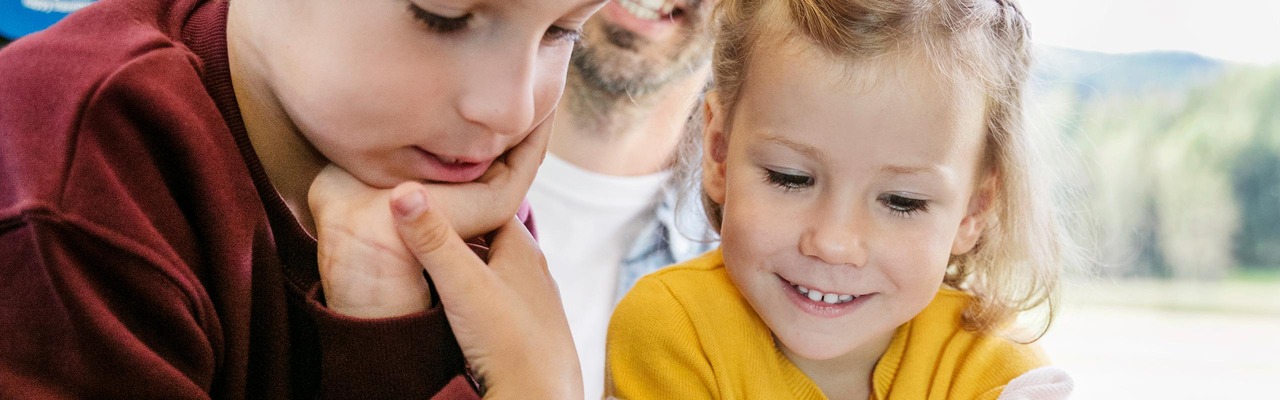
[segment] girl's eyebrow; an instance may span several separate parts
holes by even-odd
[[[825,156],[818,148],[802,143],[797,142],[778,136],[769,135],[764,137],[764,141],[784,146],[802,154],[819,160],[825,160]]]
[[[880,171],[888,174],[901,175],[935,174],[940,174],[941,172],[938,166],[915,166],[893,165],[882,165],[879,169]]]
[[[935,175],[942,176],[946,175],[938,165],[927,165],[923,166],[915,165],[908,165],[887,164],[879,166],[878,170],[883,173],[893,175]],[[780,136],[767,135],[762,139],[767,142],[783,146],[809,157],[822,161],[826,159],[825,154],[819,148],[806,144],[793,141]]]

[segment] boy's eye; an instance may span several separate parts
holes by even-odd
[[[765,169],[766,173],[766,180],[772,184],[780,187],[788,191],[803,189],[812,186],[814,182],[813,177],[804,175],[785,173],[769,169]]]
[[[457,17],[446,17],[428,11],[409,1],[408,8],[411,14],[431,31],[439,33],[449,33],[458,31],[467,27],[467,23],[472,18],[470,13]]]
[[[446,17],[426,10],[409,1],[408,8],[415,19],[422,23],[430,30],[437,33],[450,33],[460,31],[466,28],[472,16],[470,13],[455,17]],[[569,29],[557,26],[551,26],[544,34],[544,42],[548,44],[575,43],[580,40],[581,29]]]
[[[911,198],[893,194],[880,195],[879,201],[893,212],[903,216],[907,216],[917,212],[922,212],[927,211],[929,201],[925,200]]]
[[[568,29],[557,26],[551,26],[546,32],[544,36],[544,42],[551,44],[569,43],[570,44],[577,43],[581,38],[581,29]]]

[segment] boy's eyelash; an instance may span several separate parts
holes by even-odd
[[[424,9],[409,1],[408,9],[414,17],[432,31],[439,33],[447,33],[459,31],[465,28],[472,15],[469,13],[459,17],[446,17],[435,14]]]
[[[466,28],[473,15],[469,13],[459,17],[445,17],[426,10],[409,1],[408,8],[411,14],[431,31],[439,33],[450,33],[459,31]],[[557,26],[550,26],[544,36],[544,41],[553,44],[564,42],[569,43],[577,43],[581,38],[581,29],[568,29]]]
[[[582,37],[582,33],[581,29],[568,29],[552,25],[546,32],[544,39],[549,42],[555,43],[559,42],[576,43],[580,41]]]
[[[765,178],[767,182],[788,191],[799,190],[807,188],[814,184],[814,178],[809,176],[785,173],[765,168]]]
[[[887,194],[880,196],[879,201],[894,214],[905,217],[920,212],[928,212],[929,200],[911,198],[898,195]]]

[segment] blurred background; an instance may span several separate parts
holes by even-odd
[[[1042,343],[1056,363],[1074,374],[1078,399],[1125,399],[1280,398],[1280,42],[1280,0],[1023,0],[1020,4],[1031,23],[1039,57],[1029,98],[1031,127],[1061,138],[1078,151],[1067,181],[1086,194],[1086,203],[1069,205],[1092,223],[1088,244],[1097,248],[1097,268],[1067,275],[1064,306]],[[0,44],[37,30],[92,1],[86,0],[0,0]]]
[[[0,46],[23,36],[43,29],[61,19],[66,15],[90,4],[96,0],[0,0]]]
[[[1074,207],[1090,219],[1098,267],[1069,274],[1064,286],[1064,306],[1042,343],[1056,364],[1068,369],[1076,380],[1076,399],[1119,399],[1280,398],[1280,42],[1280,0],[1023,0],[1021,4],[1039,48],[1029,111],[1032,127],[1060,137],[1079,151],[1076,169],[1066,177],[1086,194],[1087,203]]]

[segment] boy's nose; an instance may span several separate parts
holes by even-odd
[[[467,71],[467,84],[458,100],[457,109],[464,119],[497,135],[517,135],[526,133],[531,128],[534,116],[536,80],[537,76],[535,54],[536,49],[521,49],[517,51],[509,51],[510,57],[503,57],[501,62],[484,62],[492,60],[480,60],[470,65],[471,71]]]
[[[836,265],[847,265],[861,267],[867,263],[867,252],[865,236],[866,218],[861,218],[858,211],[845,210],[839,211],[818,213],[808,229],[803,232],[799,245],[801,253],[807,256],[819,259],[827,264]]]

